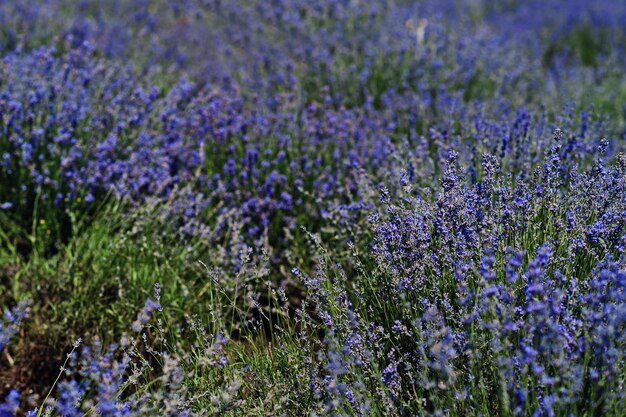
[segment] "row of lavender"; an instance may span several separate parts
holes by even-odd
[[[292,375],[274,387],[302,406],[294,414],[384,415],[553,415],[617,413],[623,408],[624,344],[626,213],[626,161],[622,153],[624,128],[624,7],[607,1],[579,2],[537,15],[535,3],[393,2],[320,1],[308,6],[296,0],[264,2],[113,2],[103,7],[84,1],[70,20],[62,2],[2,3],[0,15],[6,23],[0,81],[0,221],[3,244],[52,253],[72,238],[73,213],[94,214],[104,202],[123,201],[129,208],[166,201],[160,219],[178,226],[183,240],[206,239],[224,247],[225,258],[211,260],[236,275],[242,266],[237,254],[249,246],[271,252],[270,269],[290,268],[309,294],[292,319],[300,332],[274,329]],[[128,393],[129,383],[155,371],[128,336],[104,353],[96,346],[70,358],[76,373],[58,386],[52,406],[62,416],[97,411],[102,415],[149,415],[157,410],[175,415],[207,412],[197,405],[208,395],[189,388],[188,358],[142,348],[162,359],[161,391]],[[206,363],[238,377],[215,388],[210,404],[218,411],[237,413],[240,380],[252,377],[249,364],[229,363],[220,353],[226,340],[219,334],[206,338]],[[316,267],[288,264],[298,225],[313,233],[358,242],[324,250],[324,243],[308,246]],[[19,327],[28,304],[6,312],[0,341],[3,345]],[[134,326],[139,333],[159,305],[149,300]],[[20,409],[16,392],[11,393],[0,412],[11,416]],[[56,37],[54,47],[41,48],[42,40]],[[288,349],[295,340],[301,350]]]
[[[207,206],[215,208],[218,213],[235,210],[247,226],[244,233],[254,236],[266,232],[279,210],[285,226],[293,227],[295,213],[305,213],[310,225],[334,208],[357,210],[364,203],[359,187],[362,169],[375,184],[407,172],[410,181],[427,186],[441,170],[449,150],[458,150],[475,183],[482,153],[488,152],[501,158],[507,172],[516,173],[540,162],[555,124],[567,131],[567,144],[560,153],[572,157],[568,164],[589,163],[601,138],[617,130],[617,124],[603,118],[591,104],[589,113],[568,103],[558,111],[517,109],[503,96],[488,102],[463,100],[464,91],[451,91],[442,83],[434,92],[424,86],[420,92],[400,93],[385,91],[380,110],[370,98],[361,107],[347,108],[325,88],[321,89],[322,101],[303,101],[296,89],[287,89],[272,96],[246,94],[234,88],[203,86],[184,81],[163,89],[142,82],[130,70],[93,57],[92,49],[82,48],[57,57],[54,50],[41,49],[27,54],[8,54],[3,61],[3,89],[0,104],[3,133],[2,151],[3,215],[26,229],[36,220],[46,221],[50,231],[59,236],[67,229],[66,207],[79,205],[88,206],[108,195],[140,202],[149,196],[166,199],[176,190],[192,188],[178,198],[182,212],[177,213],[192,234],[206,232],[195,220],[206,221]],[[51,219],[32,219],[38,212],[55,214]],[[608,151],[621,146],[614,141]]]
[[[405,55],[422,54],[421,48],[442,47],[464,66],[467,74],[485,64],[483,70],[520,68],[529,62],[511,61],[505,51],[530,53],[548,59],[559,72],[564,71],[560,65],[577,55],[584,65],[602,66],[601,61],[622,48],[623,33],[621,27],[626,11],[623,5],[600,0],[545,4],[539,1],[523,2],[513,0],[495,3],[485,1],[465,2],[456,0],[411,2],[365,2],[350,0],[333,1],[321,0],[311,4],[298,0],[274,0],[262,3],[189,0],[178,2],[164,0],[131,2],[116,0],[105,3],[89,0],[79,2],[46,0],[37,3],[4,1],[0,5],[0,18],[4,28],[1,46],[4,51],[35,47],[44,43],[54,42],[63,47],[77,47],[87,42],[96,46],[101,54],[110,58],[132,59],[138,67],[149,72],[151,67],[163,72],[181,70],[201,80],[238,80],[250,87],[269,86],[291,81],[292,72],[308,68],[314,74],[325,68],[331,70],[339,64],[362,63],[354,69],[364,76],[381,56],[399,63]],[[427,40],[433,36],[438,38],[432,45]],[[456,70],[445,66],[445,72]],[[496,50],[501,54],[491,55]]]

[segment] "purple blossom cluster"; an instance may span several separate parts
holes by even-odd
[[[189,416],[204,415],[193,410],[198,400],[215,392],[190,393],[185,380],[194,374],[188,367],[192,356],[201,353],[206,366],[224,366],[228,363],[222,352],[229,340],[220,334],[209,335],[204,331],[193,350],[185,356],[172,354],[161,321],[152,317],[154,311],[161,310],[160,304],[149,298],[139,313],[130,333],[124,333],[117,343],[106,345],[98,338],[85,345],[81,339],[76,341],[60,370],[58,381],[50,389],[49,394],[32,409],[33,399],[21,398],[17,390],[11,390],[0,408],[0,416],[28,415],[32,417],[40,415],[55,415],[67,417],[83,416],[93,413],[102,416],[116,417],[129,416]],[[232,395],[237,391],[239,383],[233,380],[216,390],[223,392],[225,396]],[[197,329],[197,324],[191,322],[190,327]],[[158,299],[158,286],[155,290]]]
[[[346,291],[348,277],[322,257],[320,269],[312,278],[295,271],[309,289],[310,301],[320,310],[303,322],[326,329],[326,347],[308,372],[316,397],[324,401],[325,413],[367,415],[373,403],[387,414],[439,415],[454,403],[454,414],[478,415],[497,409],[516,415],[577,415],[585,410],[614,413],[623,408],[623,345],[626,339],[624,316],[626,273],[626,190],[624,158],[621,153],[614,165],[608,165],[600,156],[588,170],[568,169],[558,153],[563,133],[555,131],[553,145],[545,152],[544,161],[532,174],[502,175],[498,159],[486,153],[482,159],[482,180],[475,183],[460,171],[457,153],[451,152],[435,193],[408,189],[405,197],[393,197],[384,189],[381,196],[382,207],[370,217],[374,238],[370,254],[356,255],[355,296]],[[607,149],[604,141],[598,152],[602,154]]]
[[[49,394],[30,415],[101,416],[241,414],[262,414],[262,408],[237,409],[253,402],[264,405],[281,398],[271,413],[281,414],[288,398],[302,415],[501,415],[505,416],[620,415],[624,407],[626,323],[626,119],[623,69],[626,65],[626,3],[603,0],[467,2],[458,0],[390,1],[318,0],[222,1],[218,0],[0,1],[0,246],[21,266],[33,254],[45,258],[73,240],[78,217],[86,223],[110,204],[124,213],[147,213],[133,225],[132,238],[153,223],[160,233],[191,249],[208,246],[212,275],[194,298],[228,299],[228,306],[207,306],[211,332],[189,319],[191,330],[153,318],[164,310],[158,294],[148,299],[118,343],[107,345],[97,339],[73,350]],[[21,325],[29,309],[24,303],[6,311],[0,326],[0,351]],[[260,348],[244,345],[261,333],[280,376],[263,380],[264,359],[245,355]],[[13,389],[0,406],[0,417],[16,415],[32,405]],[[191,283],[178,283],[186,294],[171,309],[188,314]],[[245,340],[234,361],[228,360],[229,337]],[[301,290],[295,301],[286,299],[289,284]],[[251,283],[266,279],[261,296]],[[192,342],[170,344],[189,332]],[[260,396],[247,404],[242,393]]]
[[[191,234],[219,234],[225,221],[237,223],[245,235],[259,237],[285,227],[292,228],[305,216],[308,227],[316,228],[331,212],[339,210],[349,217],[369,205],[360,188],[365,174],[372,185],[388,180],[404,170],[409,181],[429,182],[441,170],[448,152],[453,149],[461,151],[472,172],[480,171],[480,153],[488,152],[501,158],[506,169],[519,170],[526,164],[538,164],[549,141],[544,140],[552,126],[545,113],[507,106],[497,113],[481,102],[465,102],[460,92],[448,92],[442,86],[435,97],[425,89],[422,94],[385,93],[382,110],[371,99],[359,108],[349,108],[327,88],[322,88],[323,99],[304,105],[293,90],[266,96],[245,94],[236,88],[197,84],[182,80],[167,90],[143,83],[129,68],[108,63],[96,57],[93,49],[83,47],[58,57],[54,50],[40,49],[30,53],[12,53],[3,58],[4,84],[1,101],[5,140],[1,145],[2,211],[26,228],[34,221],[43,220],[60,236],[68,230],[67,208],[84,212],[108,196],[139,203],[149,197],[167,201],[176,195],[171,217],[180,219],[180,226]],[[565,106],[560,117],[570,136],[559,151],[562,157],[570,153],[575,160],[589,159],[610,127],[595,114],[582,113],[579,119],[572,107]],[[227,217],[209,232],[197,223],[215,223],[214,215]],[[57,212],[51,220],[33,218],[37,212]]]
[[[11,339],[19,329],[23,321],[28,315],[31,302],[27,300],[21,302],[12,309],[6,308],[3,313],[2,320],[0,320],[0,353],[4,346],[8,344]]]

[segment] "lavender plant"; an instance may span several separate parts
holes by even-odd
[[[577,173],[564,181],[562,165],[555,153],[558,143],[547,152],[544,165],[529,178],[512,182],[498,175],[497,158],[484,155],[485,180],[473,186],[458,172],[457,155],[451,154],[437,194],[428,198],[410,193],[406,199],[395,199],[383,192],[384,211],[371,216],[375,236],[371,254],[355,253],[359,271],[351,280],[321,250],[320,269],[310,278],[295,270],[309,288],[309,297],[319,310],[304,321],[311,329],[320,326],[325,330],[325,344],[314,349],[318,361],[312,361],[309,380],[326,413],[440,415],[444,410],[451,415],[527,415],[578,415],[590,410],[594,413],[616,413],[623,407],[621,357],[624,325],[616,312],[623,308],[622,289],[624,274],[624,200],[611,194],[624,195],[623,161],[609,168],[600,160],[589,171]],[[594,238],[594,228],[600,227],[607,245]],[[592,218],[605,219],[602,225],[594,225]],[[570,208],[582,203],[587,210]],[[350,292],[350,280],[357,288]]]
[[[11,339],[19,329],[22,324],[23,320],[27,317],[31,303],[31,302],[27,300],[20,303],[12,309],[5,309],[3,315],[3,319],[0,323],[0,351]]]
[[[624,405],[624,321],[626,262],[625,58],[624,4],[612,1],[381,1],[326,0],[218,1],[0,1],[0,302],[6,318],[0,325],[0,416],[27,415],[483,415],[520,416],[621,415]],[[80,336],[87,341],[67,355],[66,347]],[[147,298],[155,282],[163,284],[163,294]]]

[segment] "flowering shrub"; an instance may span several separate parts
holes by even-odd
[[[521,416],[531,409],[540,415],[577,414],[589,409],[617,412],[623,406],[620,352],[626,328],[619,313],[624,307],[624,240],[626,236],[624,199],[625,187],[623,160],[614,167],[607,167],[600,159],[588,172],[569,173],[569,179],[562,179],[562,162],[554,155],[558,142],[547,153],[544,164],[529,179],[519,178],[513,183],[501,177],[496,159],[486,154],[483,159],[484,181],[472,186],[458,172],[456,153],[450,156],[437,196],[411,196],[397,202],[383,192],[384,211],[371,216],[374,240],[369,264],[360,264],[355,298],[344,291],[346,276],[333,276],[332,265],[325,264],[313,277],[302,276],[327,332],[327,352],[313,372],[312,381],[328,412],[367,414],[363,407],[391,414],[436,414],[452,405],[455,414],[505,412]]]
[[[207,1],[0,1],[0,301],[5,317],[0,322],[0,416],[83,415],[493,415],[510,416],[621,415],[624,407],[626,275],[626,112],[624,4],[608,0],[553,2],[428,0],[407,2],[337,0]],[[145,292],[158,281],[164,290],[149,298]]]

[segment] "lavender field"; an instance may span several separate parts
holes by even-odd
[[[0,416],[533,416],[626,417],[626,0],[0,0]]]

